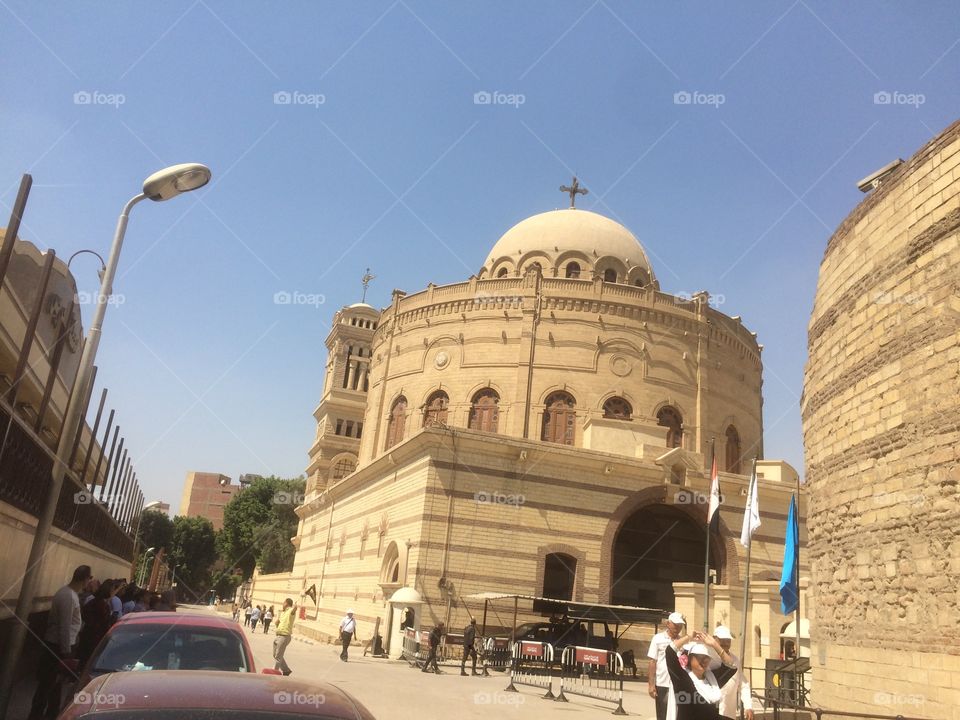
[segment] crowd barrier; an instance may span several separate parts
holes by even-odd
[[[510,682],[505,692],[518,692],[514,684],[518,684],[547,689],[542,698],[547,699],[553,699],[551,666],[553,662],[553,646],[547,643],[531,641],[519,641],[514,644],[510,674]]]
[[[417,635],[417,631],[409,627],[404,630],[403,649],[401,659],[408,661],[411,667],[416,667],[419,650],[419,645]]]
[[[510,639],[505,637],[487,637],[484,642],[483,647],[483,674],[489,677],[489,669],[501,670],[505,671],[509,667],[511,658],[510,651]]]
[[[556,698],[557,702],[567,702],[566,694],[579,695],[617,704],[613,714],[626,715],[623,706],[623,660],[619,653],[607,650],[578,646],[568,646],[563,650],[561,661],[560,689]]]

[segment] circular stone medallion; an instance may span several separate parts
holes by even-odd
[[[610,366],[611,372],[619,377],[624,377],[628,375],[632,372],[633,365],[630,359],[622,355],[615,355],[610,360]]]
[[[437,369],[442,369],[446,367],[449,363],[450,359],[448,354],[444,351],[439,351],[435,357],[434,363]]]

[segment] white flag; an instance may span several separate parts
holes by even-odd
[[[747,501],[745,509],[740,542],[745,547],[750,547],[751,537],[761,525],[759,510],[758,493],[756,472],[754,467],[750,482]]]

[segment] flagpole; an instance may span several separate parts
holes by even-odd
[[[795,651],[794,684],[797,695],[795,705],[800,705],[802,699],[799,692],[800,685],[799,670],[799,660],[801,656],[801,592],[799,580],[800,578],[800,547],[799,524],[800,486],[800,478],[798,472],[797,477],[797,496],[796,509],[794,520],[796,527],[796,561],[795,578],[797,590],[797,605],[795,611],[796,639]],[[796,718],[796,707],[794,715]]]
[[[711,495],[708,499],[707,511],[706,534],[706,551],[704,577],[704,621],[703,626],[704,632],[709,632],[709,601],[710,593],[709,584],[711,526],[710,509],[710,498],[712,495],[713,475],[716,462],[715,451],[715,439],[711,439],[710,487],[709,491]]]
[[[740,671],[742,672],[746,659],[747,616],[749,603],[750,569],[752,548],[752,532],[747,546],[746,567],[744,576],[743,603],[741,625],[741,636]],[[751,506],[754,502],[754,493],[758,494],[756,475],[756,468],[757,458],[755,457],[752,464],[751,478],[748,492],[747,505],[744,522],[748,523],[748,515],[752,510]],[[744,718],[745,708],[741,704],[740,718]]]

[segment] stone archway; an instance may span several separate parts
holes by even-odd
[[[604,602],[620,604],[640,604],[637,594],[663,603],[672,598],[672,582],[703,582],[703,563],[705,552],[706,505],[677,502],[691,497],[689,492],[679,492],[677,487],[658,486],[645,489],[626,499],[613,513],[604,533],[601,549],[600,590]],[[721,515],[719,532],[711,537],[711,568],[716,571],[718,583],[736,584],[740,581],[738,556],[735,541]],[[655,581],[649,579],[653,570],[657,571]]]

